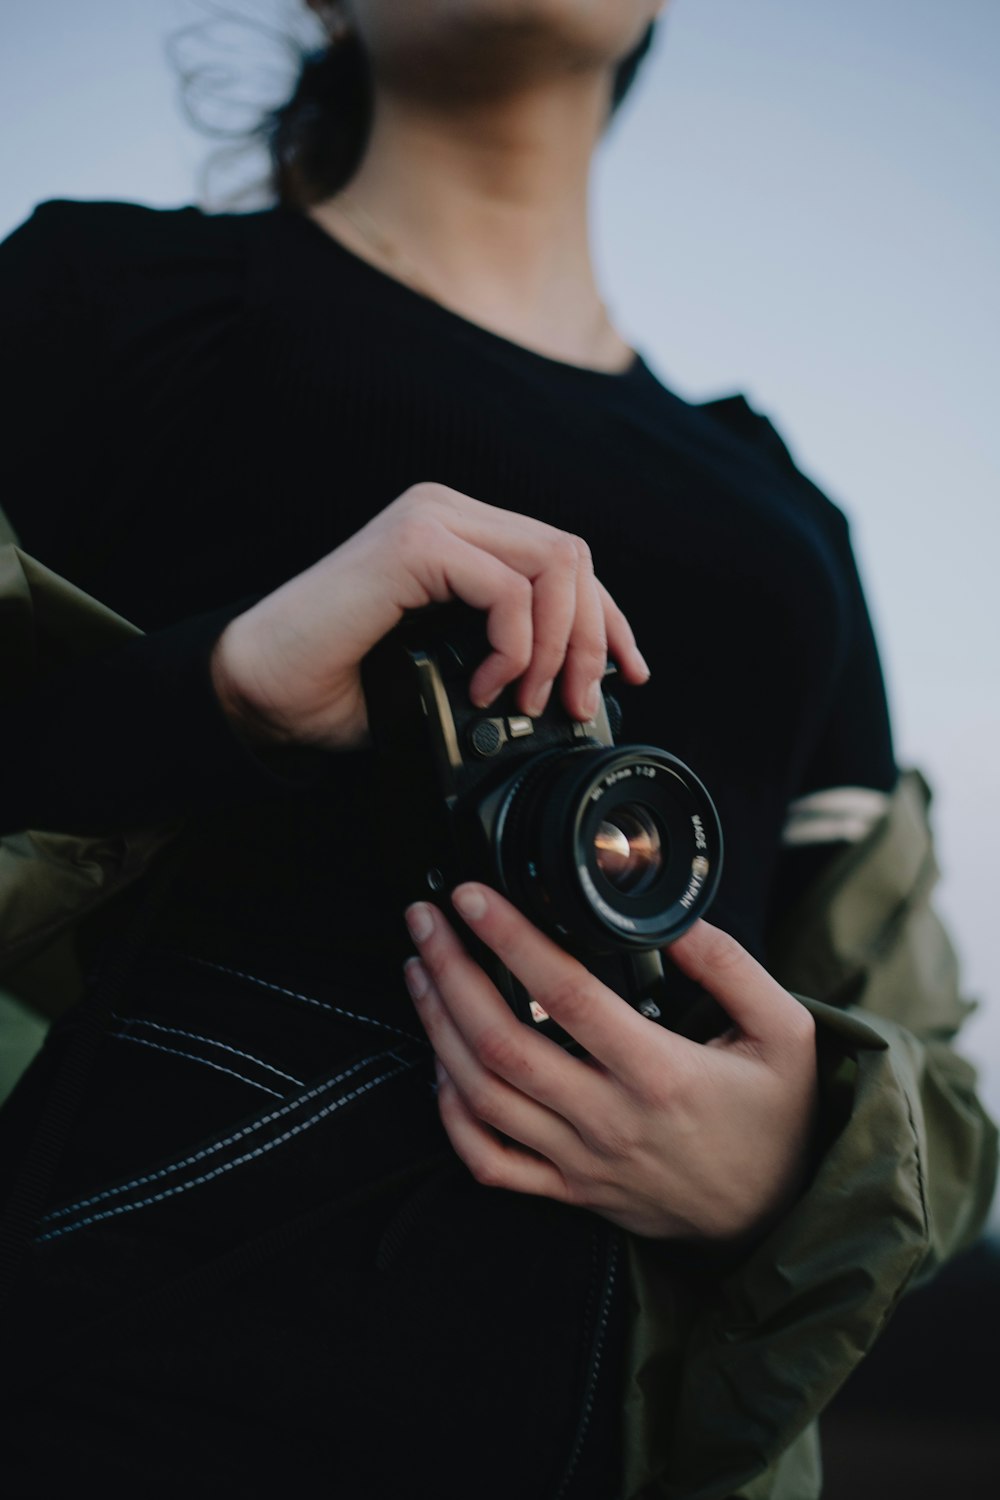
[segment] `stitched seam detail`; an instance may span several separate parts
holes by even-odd
[[[604,1347],[617,1271],[619,1248],[617,1239],[613,1239],[609,1256],[607,1275],[600,1308],[598,1325],[593,1342],[589,1376],[577,1436],[567,1469],[554,1500],[562,1500],[573,1480],[589,1430]]]
[[[180,953],[176,955],[188,962],[215,970],[317,1007],[336,1015],[380,1029],[426,1046],[426,1039],[415,1033],[319,999],[218,962],[190,954]]]
[[[116,1015],[112,1018],[124,1026],[126,1032],[116,1033],[122,1037],[133,1028],[142,1027],[199,1042],[209,1047],[221,1050],[243,1059],[299,1087],[303,1087],[304,1081],[289,1074],[255,1056],[216,1039],[208,1037],[180,1028],[168,1026],[142,1017],[124,1017]]]
[[[248,1085],[280,1099],[286,1097],[276,1090],[257,1082],[230,1068],[181,1049],[170,1047],[160,1042],[133,1035],[127,1032],[115,1033],[115,1039],[134,1043],[168,1055],[185,1059],[230,1076]]]
[[[293,1111],[309,1103],[318,1096],[346,1080],[366,1067],[383,1062],[392,1053],[384,1052],[375,1056],[363,1059],[333,1078],[324,1081],[296,1099],[248,1124],[235,1133],[167,1166],[107,1189],[97,1194],[49,1212],[40,1222],[45,1223],[68,1216],[92,1205],[161,1179],[200,1162],[260,1130]]]
[[[140,1209],[204,1184],[225,1173],[260,1157],[304,1132],[341,1107],[387,1081],[416,1066],[416,1060],[412,1060],[374,1078],[325,1105],[311,1117],[296,1124],[279,1136],[238,1157],[222,1163],[210,1171],[132,1203],[119,1205],[88,1216],[38,1236],[36,1242],[41,1243],[66,1235],[93,1223]]]

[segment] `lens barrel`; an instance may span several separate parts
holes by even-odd
[[[613,748],[589,747],[555,750],[537,758],[508,787],[496,824],[495,852],[503,879],[513,898],[562,939],[597,952],[623,948],[649,949],[671,942],[708,909],[721,874],[722,836],[718,815],[705,787],[684,763],[659,748],[633,745]]]

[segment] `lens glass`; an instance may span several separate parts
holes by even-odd
[[[620,892],[634,895],[647,890],[662,871],[664,859],[663,843],[658,822],[649,808],[638,803],[629,803],[615,807],[599,825],[594,836],[595,860],[606,880]]]

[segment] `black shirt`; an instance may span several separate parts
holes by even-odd
[[[25,549],[139,625],[148,635],[55,675],[18,710],[0,793],[0,827],[91,831],[193,812],[204,851],[174,903],[176,930],[203,949],[331,963],[383,984],[407,947],[372,835],[371,754],[260,760],[233,732],[210,687],[208,655],[226,620],[339,544],[415,481],[429,479],[583,535],[592,548],[597,573],[627,613],[653,674],[649,686],[626,693],[623,739],[661,745],[690,764],[713,793],[726,835],[726,869],[712,917],[760,954],[774,915],[782,829],[791,800],[836,785],[889,789],[895,775],[881,673],[843,514],[797,470],[775,430],[739,396],[696,406],[667,390],[640,355],[624,373],[597,372],[535,353],[448,310],[351,253],[303,215],[282,208],[237,216],[60,202],[45,204],[0,247],[0,354],[7,377],[3,503]]]

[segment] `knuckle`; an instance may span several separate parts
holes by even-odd
[[[531,603],[533,594],[533,588],[530,580],[523,574],[512,571],[506,589],[509,603],[515,607],[527,610]]]
[[[406,489],[395,503],[403,509],[419,509],[434,503],[441,503],[448,493],[446,487],[435,481],[426,480],[415,482]]]
[[[579,555],[576,538],[566,532],[556,532],[549,544],[548,550],[551,561],[563,570],[575,572],[579,564]]]
[[[421,506],[403,507],[396,520],[394,543],[401,555],[405,557],[423,557],[440,549],[441,524],[430,511]]]
[[[736,940],[719,928],[709,928],[705,940],[704,958],[707,967],[720,974],[729,974],[742,968],[745,960],[744,950]]]
[[[596,1178],[581,1178],[563,1173],[558,1194],[552,1194],[569,1206],[598,1210],[600,1206],[600,1194],[598,1190],[605,1185]]]
[[[494,1027],[483,1034],[478,1040],[476,1051],[482,1063],[491,1073],[501,1076],[506,1076],[516,1069],[520,1059],[520,1051],[518,1043],[506,1028]]]
[[[593,562],[591,549],[588,543],[580,536],[572,536],[577,556],[578,567],[582,570],[593,571]]]
[[[504,649],[503,656],[513,674],[518,677],[525,672],[531,663],[532,657],[530,645],[514,643]]]
[[[645,1080],[644,1092],[647,1105],[652,1112],[667,1114],[674,1113],[681,1102],[681,1091],[676,1079],[658,1074]]]
[[[466,1086],[464,1093],[466,1106],[475,1117],[487,1124],[495,1124],[498,1111],[498,1102],[496,1090],[484,1078]]]
[[[511,660],[525,658],[525,666],[530,656],[532,640],[531,620],[533,591],[531,582],[522,574],[510,568],[503,580],[502,589],[491,608],[488,634],[491,644]]]
[[[592,988],[586,981],[575,974],[567,974],[556,979],[547,987],[544,995],[539,998],[544,1008],[551,1010],[561,1023],[565,1021],[570,1026],[584,1015],[592,1002]]]
[[[535,645],[533,659],[536,668],[541,675],[554,676],[564,659],[565,655],[564,647],[559,644],[549,641],[543,642],[537,641]]]
[[[488,1153],[469,1154],[465,1159],[466,1164],[477,1183],[486,1188],[504,1188],[506,1184],[506,1175],[503,1169],[503,1164]]]
[[[607,643],[604,637],[588,632],[573,642],[573,652],[576,663],[590,676],[603,673],[607,660]]]
[[[615,1116],[596,1120],[591,1132],[595,1147],[603,1160],[620,1161],[633,1157],[640,1144],[639,1132],[633,1122]]]

